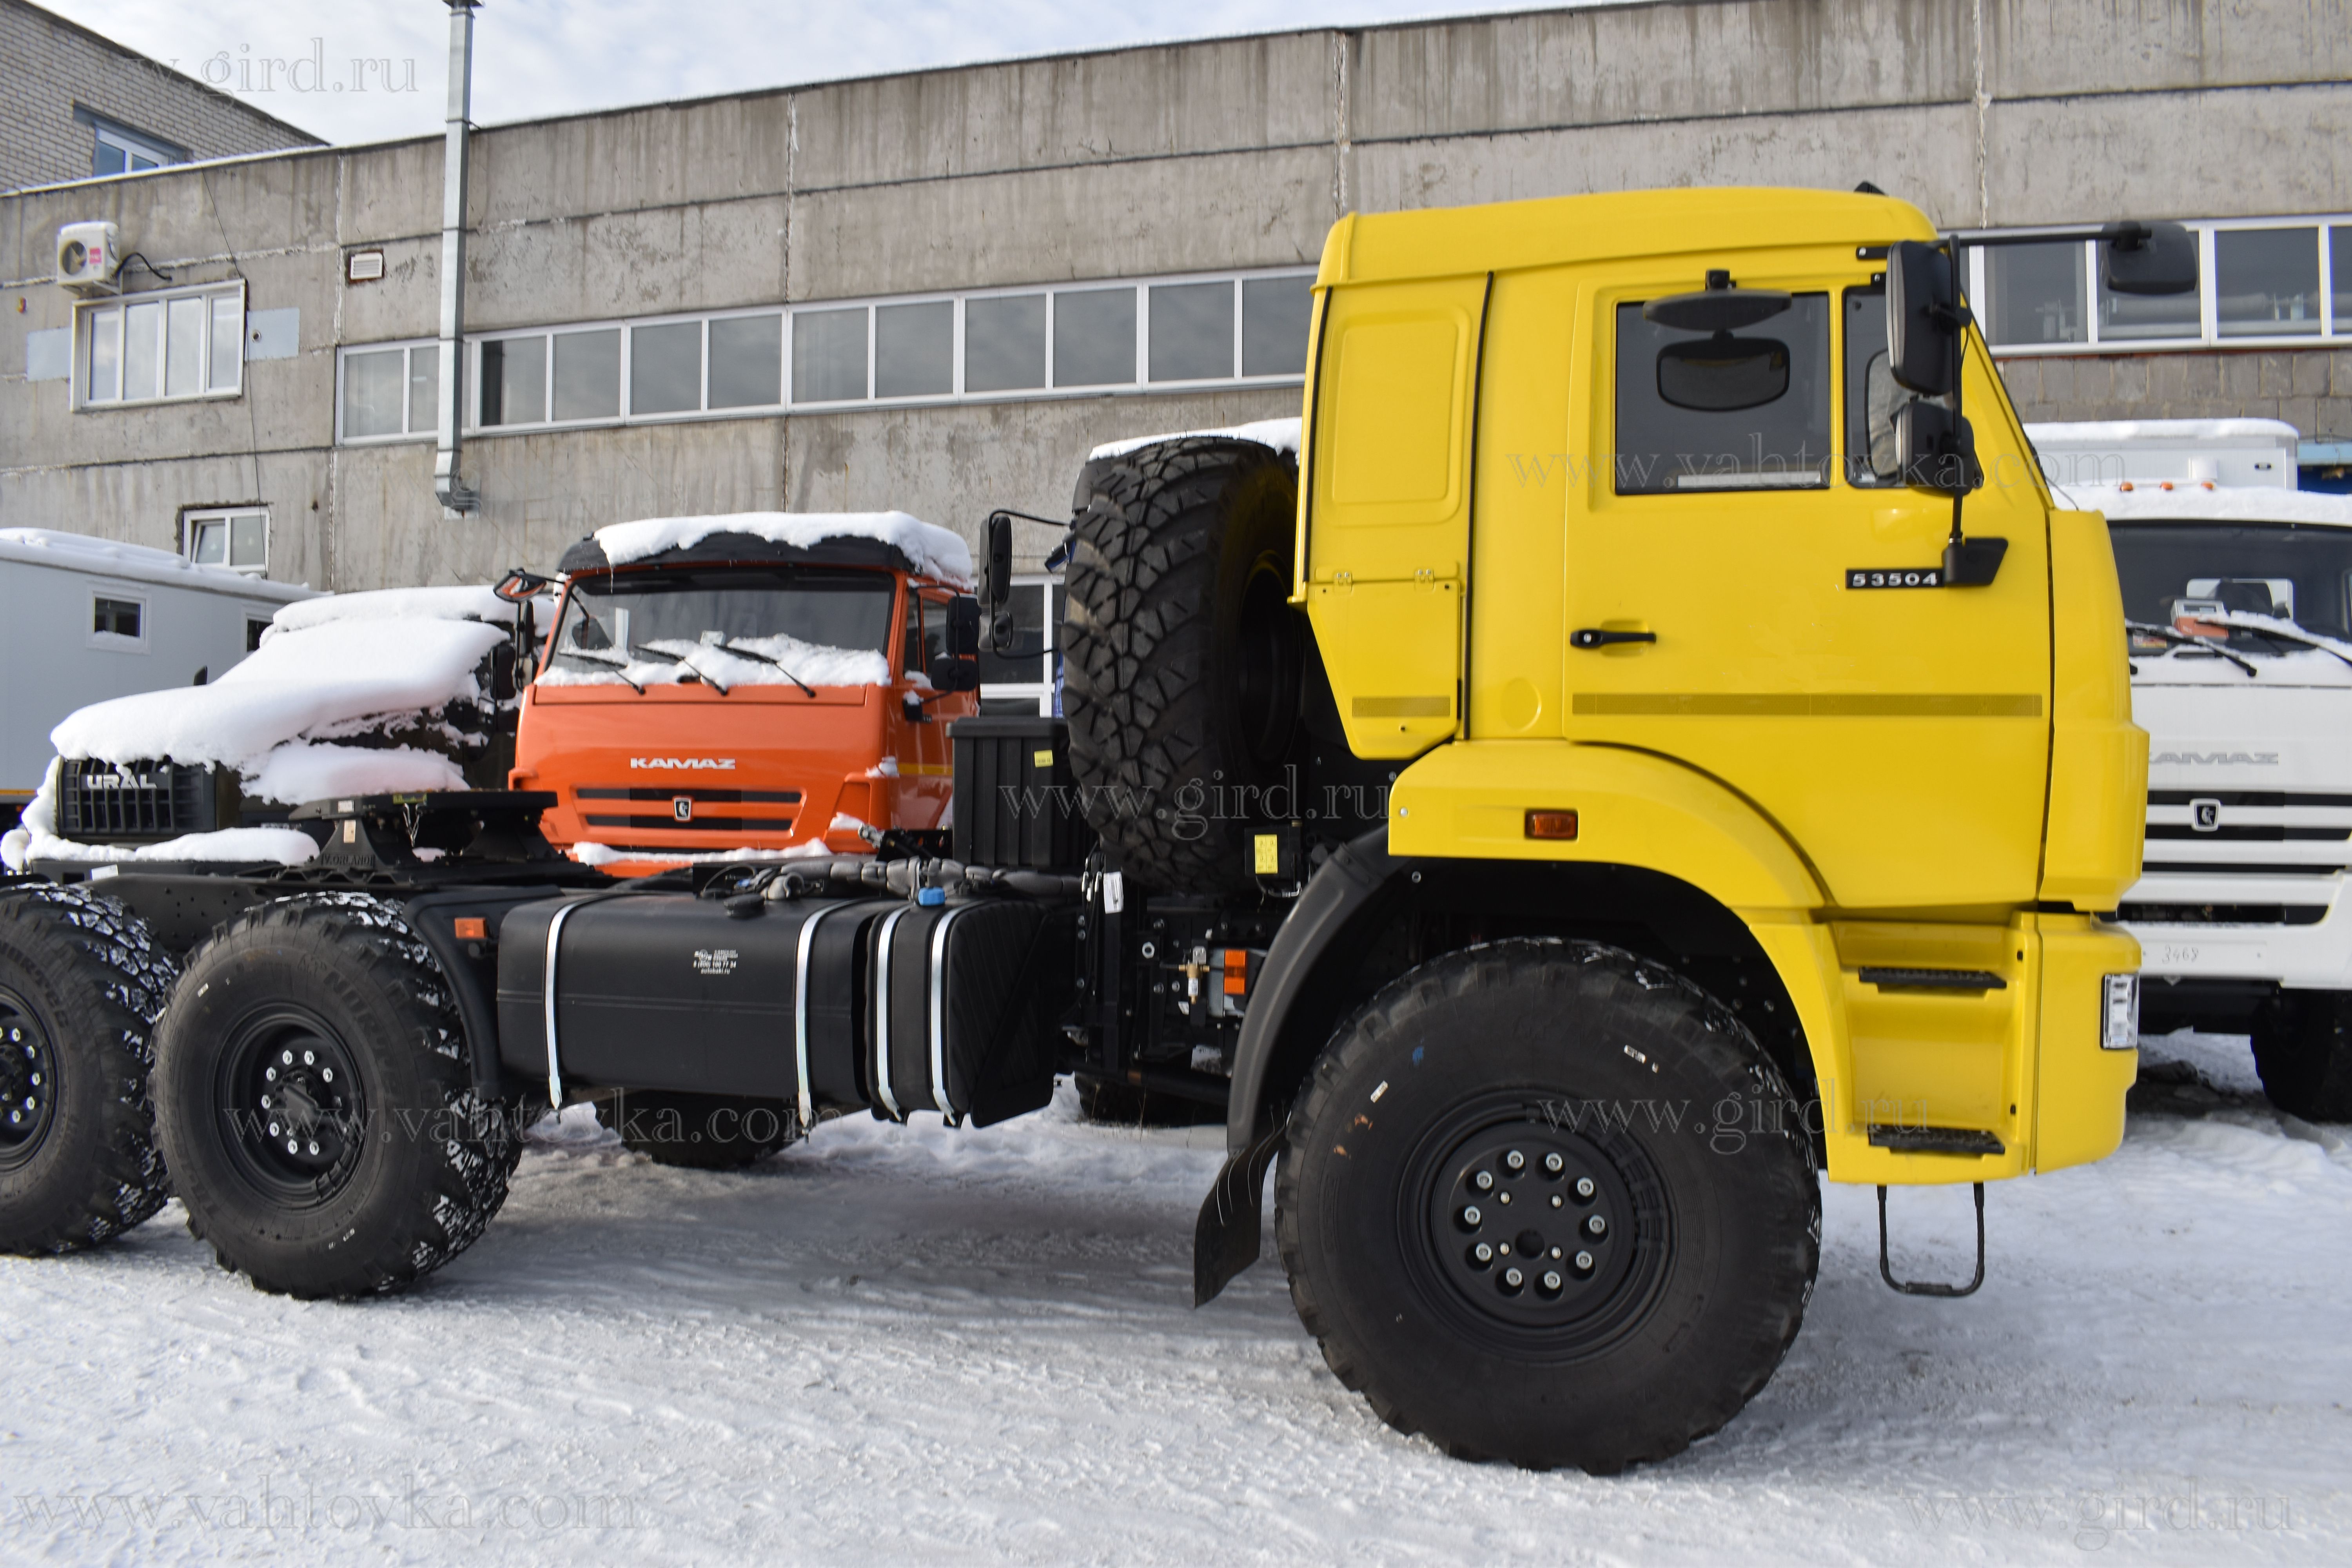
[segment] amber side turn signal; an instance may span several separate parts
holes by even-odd
[[[1525,816],[1525,836],[1531,839],[1558,840],[1575,840],[1578,837],[1578,814],[1572,810],[1554,810],[1528,809]]]
[[[487,921],[485,917],[460,917],[453,921],[455,934],[459,940],[487,940]]]

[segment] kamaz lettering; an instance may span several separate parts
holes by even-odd
[[[732,771],[736,766],[736,758],[696,758],[632,757],[628,764],[632,770],[695,770]]]
[[[2177,765],[2231,765],[2279,766],[2279,752],[2214,752],[2210,753],[2188,752],[2158,753],[2150,758],[2150,766]]]

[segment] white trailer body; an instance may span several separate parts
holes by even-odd
[[[6,827],[39,787],[53,755],[49,731],[71,712],[100,700],[215,679],[244,658],[279,606],[317,595],[307,588],[191,563],[168,552],[72,533],[34,529],[0,529],[0,827]]]

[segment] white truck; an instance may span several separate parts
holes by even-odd
[[[2135,720],[2151,734],[2145,871],[2116,913],[2144,949],[2143,1026],[2152,1035],[2184,1027],[2249,1036],[2267,1097],[2281,1110],[2313,1121],[2352,1121],[2352,498],[2298,489],[2294,427],[2264,419],[2028,426],[2046,473],[2077,506],[2107,516],[2130,629]]]
[[[315,595],[311,590],[184,560],[169,552],[71,532],[35,528],[0,528],[0,832],[12,827],[42,783],[52,758],[50,729],[79,709],[105,699],[216,679],[254,648],[279,607]]]

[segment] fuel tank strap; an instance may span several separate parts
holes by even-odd
[[[874,963],[875,1001],[874,1022],[876,1096],[892,1119],[903,1121],[906,1118],[895,1097],[890,1081],[891,1009],[890,996],[895,931],[898,925],[912,910],[902,906],[885,917],[878,935]]]

